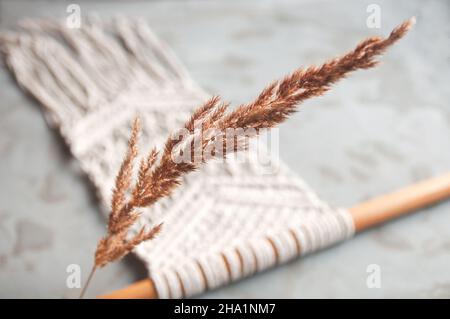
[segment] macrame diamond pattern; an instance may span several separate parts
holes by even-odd
[[[68,29],[63,23],[47,20],[28,20],[21,22],[19,30],[0,34],[1,49],[7,64],[21,87],[36,98],[44,108],[46,118],[51,126],[57,127],[84,171],[95,185],[102,203],[108,207],[116,174],[125,151],[133,119],[139,115],[143,124],[142,149],[147,150],[156,145],[160,146],[172,131],[180,127],[195,108],[207,99],[208,95],[198,87],[172,53],[153,33],[144,21],[120,18],[107,22],[93,18],[83,24],[82,29]],[[239,160],[232,157],[223,162],[211,162],[187,177],[173,195],[142,211],[142,217],[132,231],[136,232],[142,226],[164,221],[163,231],[156,240],[144,243],[135,249],[135,253],[145,262],[160,298],[176,298],[192,296],[253,274],[296,257],[343,240],[354,234],[352,218],[346,210],[332,208],[318,198],[306,184],[281,163],[269,175],[265,166],[258,161],[257,152],[252,146]]]

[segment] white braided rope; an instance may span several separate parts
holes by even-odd
[[[143,144],[149,149],[155,145],[161,145],[170,132],[179,127],[189,116],[193,109],[207,98],[207,94],[197,86],[169,49],[163,45],[143,21],[122,18],[106,25],[100,21],[86,21],[81,29],[67,29],[62,23],[46,20],[30,20],[22,22],[20,31],[0,34],[0,47],[7,63],[21,87],[37,98],[44,107],[49,124],[58,127],[74,155],[97,188],[104,205],[108,205],[116,173],[125,150],[132,120],[139,114],[144,128]],[[260,174],[263,169],[252,148],[244,154],[245,161],[238,161],[232,157],[224,163],[212,163],[185,178],[181,187],[170,197],[143,211],[142,218],[134,229],[164,221],[164,231],[156,240],[141,244],[134,251],[146,264],[159,296],[163,298],[177,298],[191,296],[220,286],[353,236],[354,226],[350,215],[345,209],[333,209],[323,202],[297,177],[281,163],[279,170],[271,174]]]

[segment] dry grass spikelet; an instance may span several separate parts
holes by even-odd
[[[220,98],[216,96],[207,101],[195,111],[185,124],[184,129],[195,135],[195,123],[201,122],[203,131],[214,129],[215,134],[201,136],[200,148],[203,152],[219,135],[223,135],[227,129],[252,128],[258,133],[260,129],[272,128],[282,122],[295,112],[299,104],[310,98],[320,96],[329,90],[333,84],[353,71],[371,68],[377,65],[376,57],[380,56],[390,46],[403,37],[415,22],[413,17],[393,30],[387,38],[371,37],[361,42],[350,52],[340,57],[332,59],[319,66],[298,69],[282,79],[274,82],[265,88],[254,101],[238,106],[234,111],[228,112],[229,104],[221,102]],[[120,168],[113,193],[107,235],[99,241],[95,255],[94,270],[118,259],[129,253],[134,247],[147,240],[153,239],[161,230],[162,225],[157,225],[148,230],[142,228],[133,238],[128,238],[129,229],[139,218],[136,208],[150,206],[160,199],[171,194],[174,189],[180,184],[182,176],[198,168],[199,164],[207,161],[210,157],[202,157],[201,161],[175,162],[172,157],[180,140],[169,137],[161,151],[154,149],[141,161],[136,182],[132,186],[133,166],[138,154],[137,140],[141,125],[137,119],[134,123],[126,155]],[[224,147],[224,153],[235,152],[246,147],[244,141],[232,147]],[[185,147],[193,148],[193,144],[185,142]]]
[[[201,122],[203,131],[214,127],[220,135],[228,128],[247,128],[262,129],[274,127],[289,117],[304,100],[324,94],[336,82],[354,70],[373,68],[378,62],[375,58],[380,55],[390,46],[405,35],[414,23],[414,17],[394,29],[388,38],[372,37],[361,42],[355,49],[340,57],[331,60],[319,66],[298,69],[281,80],[274,82],[264,89],[253,102],[241,105],[231,112],[227,112],[228,104],[223,102],[215,95],[196,110],[184,126],[189,132],[194,133],[194,123]],[[126,155],[120,168],[113,193],[107,235],[99,243],[96,254],[95,264],[100,267],[125,255],[136,245],[143,241],[154,238],[161,228],[160,224],[147,231],[143,229],[132,239],[126,240],[127,232],[140,215],[134,211],[139,207],[148,207],[161,198],[169,195],[180,182],[180,178],[199,167],[196,161],[175,163],[172,159],[173,150],[179,141],[173,138],[168,138],[161,154],[155,148],[141,161],[137,180],[131,191],[131,198],[126,201],[126,194],[131,188],[134,161],[138,155],[137,141],[141,123],[137,119],[134,123]],[[203,151],[215,136],[202,137],[201,145]],[[238,146],[227,150],[232,152],[242,149]]]

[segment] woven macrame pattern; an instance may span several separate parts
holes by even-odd
[[[6,62],[21,87],[36,98],[44,107],[47,120],[51,126],[57,127],[84,171],[96,186],[102,202],[107,208],[116,174],[125,151],[132,121],[137,115],[141,118],[143,133],[140,146],[143,151],[161,145],[171,132],[181,126],[195,108],[207,99],[208,95],[198,87],[168,48],[158,40],[146,23],[140,20],[118,18],[111,22],[93,20],[85,21],[80,29],[69,29],[62,23],[46,20],[24,20],[18,30],[0,34],[1,49]],[[146,264],[160,298],[177,298],[195,295],[276,265],[298,256],[330,245],[354,235],[354,227],[351,216],[346,210],[332,208],[318,198],[304,182],[293,174],[281,163],[277,163],[276,168],[268,171],[267,165],[260,162],[260,150],[252,147],[237,158],[232,156],[224,162],[211,162],[187,177],[173,195],[142,211],[142,218],[132,231],[164,221],[164,228],[158,239],[139,245],[134,251]]]

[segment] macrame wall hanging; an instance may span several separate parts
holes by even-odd
[[[47,20],[28,20],[20,23],[20,30],[1,34],[1,49],[8,66],[23,89],[35,97],[43,107],[49,125],[58,129],[84,171],[97,188],[99,196],[105,207],[109,205],[115,177],[126,149],[131,124],[136,116],[141,118],[143,135],[141,144],[149,148],[161,145],[172,131],[180,127],[198,105],[209,97],[191,78],[169,49],[157,38],[144,21],[118,18],[113,23],[95,20],[86,21],[80,29],[67,29],[63,23]],[[147,267],[152,284],[159,298],[176,298],[192,296],[253,274],[296,257],[331,245],[353,236],[356,227],[363,228],[376,223],[378,211],[368,204],[363,209],[373,220],[358,224],[358,211],[334,208],[319,199],[304,182],[281,163],[269,174],[263,174],[267,169],[258,159],[254,148],[244,153],[245,160],[231,157],[224,162],[210,162],[200,170],[187,176],[173,195],[144,210],[141,218],[133,229],[136,233],[142,225],[153,225],[164,220],[164,230],[155,240],[142,243],[134,251]],[[403,204],[416,196],[410,190],[403,193]],[[448,195],[448,176],[440,188],[447,191],[433,201]],[[430,201],[425,200],[412,204],[408,209],[424,205]],[[391,215],[397,215],[406,210],[398,207]],[[422,185],[421,193],[428,189]]]

